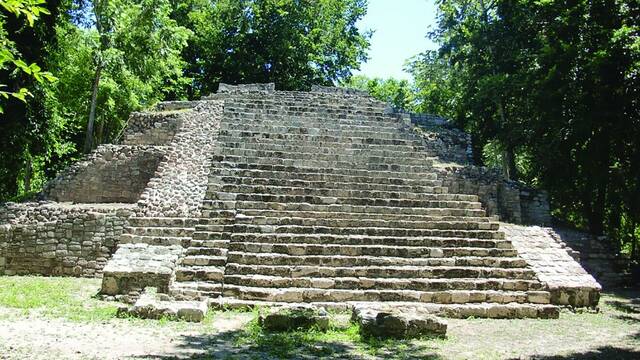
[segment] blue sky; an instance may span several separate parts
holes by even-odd
[[[374,30],[369,51],[369,60],[361,66],[361,70],[353,73],[369,76],[385,78],[392,77],[406,79],[411,77],[401,69],[407,59],[428,49],[437,49],[436,45],[425,37],[431,26],[435,24],[435,0],[369,0],[367,15],[357,25],[362,30]]]

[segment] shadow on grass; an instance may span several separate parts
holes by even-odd
[[[299,331],[275,333],[268,332],[256,334],[246,330],[233,330],[215,334],[185,335],[178,339],[175,352],[171,354],[149,354],[135,357],[141,359],[242,359],[364,359],[374,357],[393,359],[429,359],[438,360],[442,359],[439,355],[432,353],[424,346],[405,341],[397,341],[393,340],[385,341],[370,340],[366,341],[349,341],[345,339],[333,339],[331,333],[321,335],[313,331]]]
[[[640,351],[631,349],[609,346],[601,347],[586,352],[570,354],[562,356],[537,356],[530,358],[533,360],[599,360],[605,359],[618,360],[635,360],[640,359]]]

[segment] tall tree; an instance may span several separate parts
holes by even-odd
[[[58,18],[62,5],[57,1],[23,0],[0,1],[0,85],[0,145],[0,199],[16,195],[20,188],[29,192],[31,185],[32,157],[43,152],[46,145],[46,133],[48,128],[47,113],[43,109],[43,102],[39,90],[41,81],[53,80],[50,74],[44,71],[48,50],[55,42],[52,29]]]
[[[192,98],[215,91],[219,82],[233,83],[264,82],[275,82],[279,89],[307,89],[313,84],[330,84],[351,75],[351,70],[358,68],[360,62],[366,59],[366,50],[369,45],[369,34],[360,32],[355,23],[364,16],[366,9],[366,0],[218,0],[214,2],[203,0],[195,0],[188,5],[178,7],[177,15],[182,24],[194,30],[195,34],[184,53],[184,58],[189,64],[187,76],[194,79],[190,92]]]
[[[640,118],[638,104],[638,72],[640,5],[634,0],[554,0],[533,2],[521,0],[439,0],[438,28],[431,34],[441,45],[438,60],[446,63],[455,76],[457,83],[456,117],[473,135],[479,150],[489,142],[503,149],[509,174],[514,173],[527,181],[543,185],[551,192],[556,215],[599,234],[606,232],[632,244],[637,244],[640,237],[638,204],[640,182],[638,146]],[[530,159],[526,168],[515,166],[517,157]]]
[[[121,130],[122,123],[130,111],[152,103],[162,98],[165,93],[172,91],[183,82],[182,71],[184,64],[180,54],[192,32],[178,24],[171,18],[172,8],[169,0],[138,0],[134,2],[117,0],[93,0],[92,5],[92,13],[94,17],[94,28],[87,34],[93,41],[93,70],[88,116],[84,147],[84,152],[88,152],[93,148],[94,127],[98,102],[108,106],[111,101],[120,111],[113,119],[115,123],[108,123],[108,118],[104,112],[98,137],[102,139],[106,130],[109,134],[106,138],[111,138]],[[120,92],[124,97],[119,104],[114,95],[106,92]],[[111,82],[104,85],[109,88],[101,92],[100,85],[104,81]],[[121,86],[124,88],[119,90],[114,87]],[[100,100],[100,95],[106,97]]]

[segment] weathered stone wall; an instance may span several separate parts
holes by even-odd
[[[499,207],[499,201],[498,182],[496,179],[496,173],[486,168],[467,166],[446,166],[437,166],[438,176],[442,181],[444,186],[448,188],[450,193],[456,193],[474,195],[478,195],[480,200],[488,214],[492,216],[500,214]]]
[[[216,94],[240,93],[257,92],[270,92],[275,91],[275,83],[267,83],[245,84],[232,85],[230,84],[220,83]]]
[[[470,135],[453,127],[442,118],[432,115],[410,114],[395,113],[401,116],[408,116],[414,126],[412,130],[424,139],[424,147],[438,158],[435,166],[439,171],[439,176],[443,181],[443,185],[453,192],[478,195],[481,202],[489,215],[497,215],[504,221],[527,224],[549,225],[551,221],[547,192],[527,187],[520,183],[506,180],[502,174],[496,170],[473,165],[473,156]]]
[[[551,225],[551,220],[550,209],[548,196],[546,192],[542,190],[522,188],[520,190],[520,201],[522,212],[522,219],[523,223],[530,224]]]
[[[181,120],[180,111],[165,111],[159,112],[132,113],[129,119],[124,133],[123,144],[128,145],[166,145],[171,142],[176,133],[181,126]]]
[[[163,217],[199,217],[199,209],[206,192],[209,174],[216,145],[216,138],[220,124],[223,103],[219,101],[202,101],[191,111],[177,113],[180,118],[181,128],[167,148],[167,155],[159,166],[155,175],[149,182],[147,187],[141,195],[138,203],[140,207],[140,216]]]
[[[70,205],[44,202],[44,203],[5,204],[0,209],[0,275],[19,275],[32,274],[78,276],[91,277],[99,275],[113,252],[120,236],[132,211],[132,205],[112,206]]]
[[[46,199],[62,202],[91,203],[131,203],[136,202],[164,156],[163,148],[153,147],[113,145],[101,145],[83,160],[69,167],[65,172],[49,183],[43,192]]]

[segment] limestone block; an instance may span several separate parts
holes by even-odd
[[[384,306],[373,307],[370,305],[355,305],[352,309],[352,320],[360,325],[360,331],[362,335],[366,337],[389,338],[414,338],[424,336],[429,336],[442,337],[446,335],[447,327],[447,322],[429,313],[425,310],[416,308],[408,309],[386,307]]]
[[[298,329],[307,329],[315,327],[322,331],[327,331],[329,324],[329,317],[325,309],[316,307],[309,305],[288,305],[269,309],[266,314],[261,314],[259,320],[260,325],[266,330],[271,331],[286,331]]]
[[[155,294],[154,291],[146,290],[132,306],[128,307],[122,307],[118,309],[118,315],[123,316],[128,315],[148,319],[156,319],[167,318],[172,320],[177,319],[192,322],[201,322],[206,315],[208,308],[206,301],[177,301],[167,300],[166,296],[162,296],[162,294]]]

